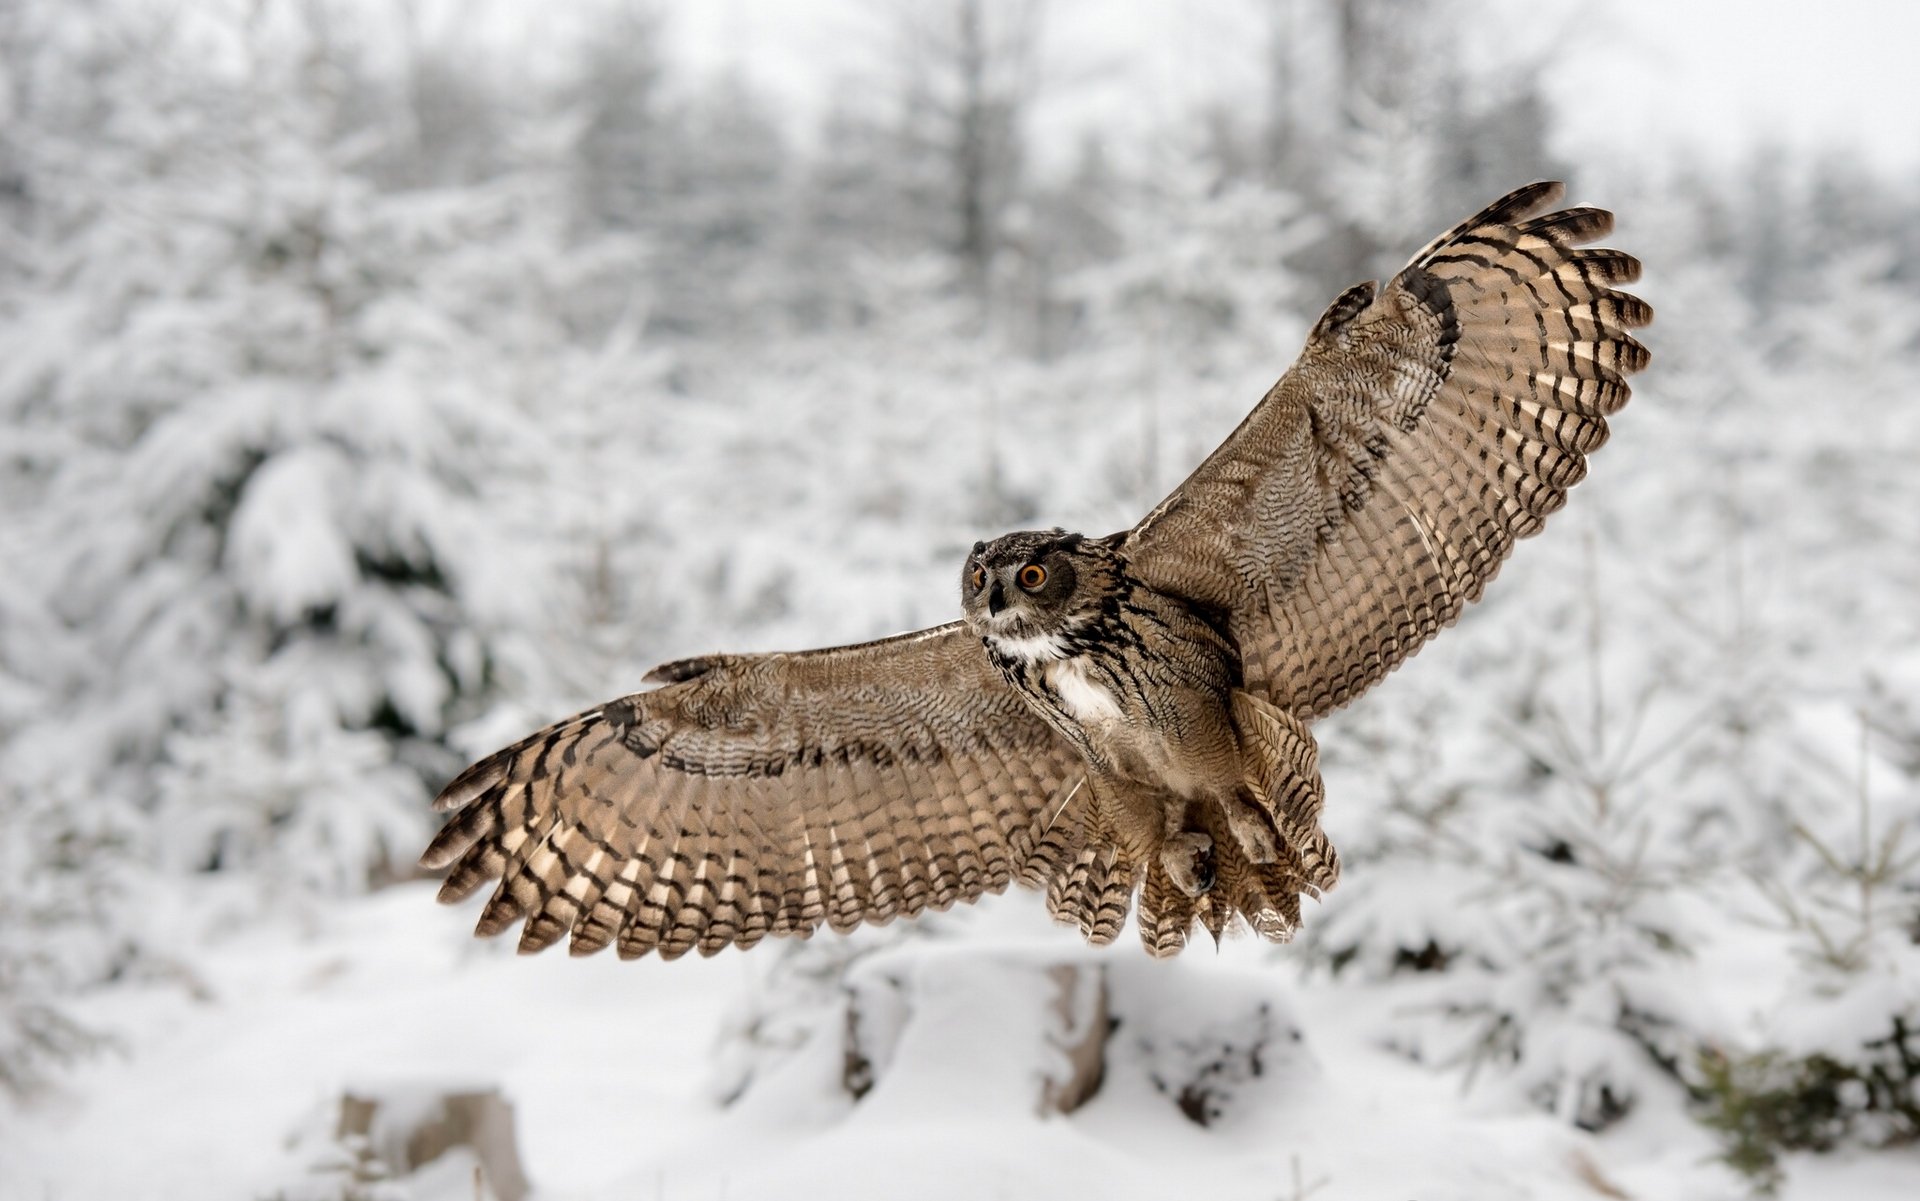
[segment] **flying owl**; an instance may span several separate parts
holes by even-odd
[[[1286,940],[1301,922],[1300,898],[1334,886],[1340,862],[1320,823],[1324,792],[1309,722],[1349,702],[1411,655],[1479,595],[1514,546],[1563,504],[1650,355],[1628,332],[1652,319],[1649,305],[1612,287],[1638,278],[1638,261],[1615,250],[1577,248],[1611,229],[1611,214],[1591,207],[1548,212],[1562,187],[1542,182],[1515,191],[1432,242],[1383,287],[1363,282],[1340,295],[1313,326],[1300,357],[1213,455],[1134,528],[1099,538],[1056,530],[1019,532],[975,544],[960,571],[961,621],[860,645],[789,653],[716,655],[665,663],[645,678],[657,687],[593,707],[484,758],[451,781],[434,805],[452,816],[420,861],[448,872],[439,899],[453,902],[498,879],[476,932],[492,936],[524,920],[519,950],[533,953],[570,934],[570,952],[671,957],[919,914],[1021,883],[1045,890],[1048,911],[1098,945],[1115,940],[1137,895],[1139,933],[1153,956],[1177,954],[1196,922],[1216,938],[1238,916],[1268,940]]]

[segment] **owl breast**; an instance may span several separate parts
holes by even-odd
[[[990,657],[1017,693],[1096,768],[1178,797],[1206,796],[1234,786],[1237,745],[1226,707],[1229,693],[1239,682],[1237,658],[1226,638],[1179,600],[1122,582],[1107,603],[1094,608],[1090,619],[1066,623],[1044,635],[1004,639],[987,630],[982,639]]]
[[[1081,725],[1109,725],[1123,719],[1123,712],[1119,701],[1106,687],[1090,678],[1085,658],[1076,657],[1048,662],[1042,669],[1042,675],[1063,710]]]
[[[1010,684],[1044,720],[1069,738],[1090,760],[1103,758],[1095,746],[1125,722],[1127,708],[1095,667],[1087,639],[1056,634],[1007,639],[990,634],[982,640],[990,657]]]

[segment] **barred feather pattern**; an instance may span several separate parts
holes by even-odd
[[[1648,352],[1630,333],[1652,319],[1647,304],[1615,288],[1639,275],[1631,256],[1586,245],[1611,229],[1611,215],[1593,207],[1553,211],[1561,186],[1542,182],[1515,191],[1429,244],[1383,287],[1362,283],[1339,296],[1312,329],[1302,354],[1228,439],[1134,529],[1102,540],[1035,530],[976,545],[962,592],[967,621],[872,643],[789,654],[715,656],[667,664],[648,676],[658,687],[582,712],[479,761],[450,783],[435,804],[450,817],[421,860],[447,873],[440,897],[456,901],[493,882],[477,931],[488,936],[521,924],[520,950],[536,951],[568,937],[572,953],[676,956],[944,909],[1018,882],[1045,890],[1048,911],[1098,945],[1117,939],[1137,889],[1139,936],[1155,957],[1179,953],[1196,925],[1218,939],[1236,919],[1278,942],[1299,928],[1302,899],[1335,886],[1341,862],[1320,824],[1325,796],[1309,722],[1359,696],[1478,599],[1518,541],[1538,531],[1588,469]],[[994,662],[983,607],[1012,596],[1026,625]],[[1057,567],[1029,601],[1014,581],[1042,555]]]
[[[568,935],[574,955],[615,946],[622,957],[751,946],[770,934],[806,937],[823,924],[837,931],[949,906],[1004,888],[1017,877],[1042,885],[1059,869],[1070,830],[1054,824],[1085,769],[1069,748],[1006,687],[971,637],[956,625],[876,643],[789,655],[725,656],[666,665],[653,673],[665,686],[588,710],[479,761],[447,786],[436,806],[453,815],[422,857],[423,866],[448,869],[440,899],[459,900],[489,881],[499,881],[479,919],[477,934],[495,935],[522,921],[521,951],[535,952]]]
[[[1237,691],[1232,698],[1232,713],[1241,741],[1249,793],[1259,802],[1280,841],[1284,863],[1307,892],[1317,896],[1337,884],[1340,868],[1338,854],[1319,823],[1324,804],[1324,786],[1318,765],[1317,745],[1305,723],[1259,696]]]
[[[1305,724],[1259,696],[1235,692],[1230,707],[1240,740],[1245,790],[1241,794],[1275,838],[1278,854],[1269,862],[1256,862],[1228,809],[1218,804],[1177,802],[1212,840],[1216,881],[1205,897],[1192,897],[1175,885],[1155,856],[1143,861],[1128,858],[1120,846],[1124,837],[1099,816],[1090,800],[1070,806],[1056,825],[1078,850],[1062,858],[1047,886],[1047,907],[1056,921],[1077,927],[1093,945],[1107,945],[1120,935],[1136,889],[1140,895],[1138,926],[1144,947],[1155,957],[1168,957],[1182,950],[1196,921],[1218,939],[1237,917],[1268,941],[1289,942],[1301,923],[1301,896],[1318,896],[1338,883],[1339,857],[1319,824],[1325,796],[1314,741]]]
[[[1091,945],[1104,946],[1113,942],[1123,930],[1137,881],[1137,865],[1121,857],[1115,847],[1110,844],[1100,847],[1086,847],[1077,854],[1065,869],[1052,877],[1045,892],[1049,914],[1062,923],[1076,926]]]
[[[1228,610],[1249,683],[1296,717],[1308,721],[1350,702],[1412,654],[1481,594],[1519,539],[1537,532],[1587,472],[1587,459],[1608,437],[1607,421],[1630,397],[1625,377],[1647,365],[1649,352],[1628,332],[1651,321],[1651,307],[1612,286],[1638,278],[1639,262],[1615,250],[1581,248],[1612,228],[1612,215],[1595,207],[1547,211],[1563,194],[1559,183],[1539,183],[1514,191],[1422,249],[1384,288],[1361,284],[1336,301],[1313,329],[1303,354],[1235,433],[1133,532],[1132,569],[1155,587]]]

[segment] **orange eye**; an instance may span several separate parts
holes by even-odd
[[[972,588],[977,591],[984,585],[984,569],[977,565],[972,568],[970,575],[970,583]]]
[[[1035,590],[1043,586],[1047,578],[1047,574],[1044,568],[1036,564],[1029,564],[1021,569],[1017,576],[1017,580],[1021,587],[1029,591]]]

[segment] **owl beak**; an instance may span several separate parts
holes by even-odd
[[[1006,606],[1006,598],[1002,582],[996,579],[992,582],[987,601],[990,616],[998,616]]]

